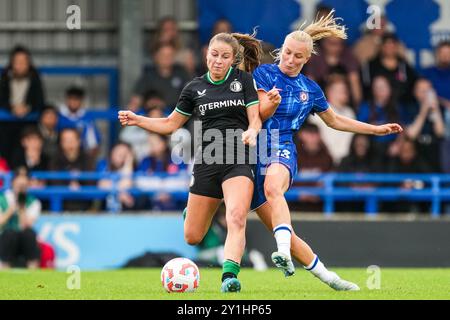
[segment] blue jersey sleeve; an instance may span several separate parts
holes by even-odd
[[[270,77],[269,70],[266,69],[268,69],[268,65],[262,65],[255,69],[253,73],[253,77],[256,83],[257,89],[262,89],[267,92],[268,91],[272,89],[274,84]]]
[[[316,90],[314,96],[313,106],[311,112],[312,113],[320,113],[327,110],[329,106],[329,104],[321,88],[316,84]]]

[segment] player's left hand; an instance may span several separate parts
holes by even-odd
[[[267,92],[267,97],[268,97],[270,102],[277,106],[281,103],[281,98],[282,100],[280,93],[278,92],[282,90],[274,86],[271,90]]]
[[[242,133],[242,142],[252,147],[256,146],[257,131],[255,129],[249,128],[248,130]]]
[[[388,123],[390,124],[386,124],[377,126],[374,134],[380,136],[398,133],[400,133],[404,130],[403,129],[399,124],[395,123]]]

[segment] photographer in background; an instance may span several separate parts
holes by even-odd
[[[12,190],[7,190],[0,195],[0,254],[1,268],[20,267],[25,266],[33,270],[39,266],[40,255],[40,251],[38,246],[36,233],[32,228],[41,212],[41,202],[26,192],[30,183],[25,168],[20,168],[16,173],[12,181]]]

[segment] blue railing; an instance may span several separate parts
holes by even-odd
[[[325,215],[332,215],[335,211],[335,202],[344,201],[350,202],[365,201],[365,211],[367,215],[377,215],[380,202],[405,200],[413,202],[422,201],[431,203],[431,217],[438,217],[442,210],[441,206],[444,201],[450,201],[450,175],[436,174],[339,174],[329,173],[325,174],[298,175],[294,180],[294,184],[285,195],[288,201],[299,201],[300,195],[313,195],[321,198],[324,206],[323,210]],[[64,186],[49,185],[43,188],[30,188],[30,193],[41,199],[49,200],[50,210],[54,212],[62,212],[63,200],[82,199],[100,199],[105,200],[108,196],[118,202],[118,195],[120,191],[118,186],[121,176],[117,174],[87,172],[79,173],[57,172],[32,172],[31,177],[49,182],[56,180],[91,180],[95,184],[91,186],[84,186],[74,189]],[[163,191],[169,193],[175,201],[187,201],[188,191],[187,184],[190,176],[186,173],[176,174],[161,174],[149,176],[141,173],[132,175],[136,186],[125,191],[133,195],[153,195]],[[3,186],[0,190],[11,187],[11,173],[7,174],[0,174],[0,180],[3,180]],[[111,179],[112,187],[108,189],[103,189],[94,185],[101,179]],[[410,184],[411,188],[402,187],[405,183]]]
[[[434,218],[440,215],[442,202],[450,200],[450,175],[446,174],[351,174],[329,173],[325,174],[298,175],[294,180],[294,184],[285,195],[288,201],[299,201],[299,195],[311,195],[318,196],[324,201],[324,206],[323,210],[326,215],[332,215],[335,210],[335,205],[337,201],[345,201],[350,202],[361,201],[365,201],[365,212],[369,215],[374,215],[378,213],[378,209],[380,201],[397,201],[406,200],[411,202],[426,201],[431,203],[431,214]],[[309,184],[314,182],[314,186],[298,186],[298,184]],[[409,188],[404,187],[405,183],[409,185]]]
[[[50,211],[58,213],[63,211],[63,200],[92,200],[97,199],[114,201],[111,212],[118,212],[120,207],[118,198],[120,191],[125,191],[133,196],[146,195],[151,196],[163,192],[169,193],[174,201],[183,201],[187,199],[188,193],[188,184],[190,177],[189,173],[169,174],[161,174],[149,175],[142,173],[137,173],[133,174],[134,187],[123,190],[119,189],[118,184],[122,176],[116,173],[96,172],[33,172],[29,175],[34,179],[46,181],[46,187],[29,188],[29,193],[42,200],[48,200],[50,205]],[[11,173],[0,173],[0,181],[3,180],[3,185],[0,189],[0,191],[11,187],[12,178]],[[72,188],[68,186],[70,181],[91,181],[92,185],[82,185],[77,188]],[[109,179],[112,183],[111,188],[101,188],[96,185],[101,179]],[[57,180],[59,182],[63,180],[68,182],[61,185],[54,185]]]

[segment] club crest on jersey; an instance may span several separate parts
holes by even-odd
[[[238,92],[242,91],[242,85],[239,81],[235,79],[232,83],[231,81],[230,88],[230,90],[234,92]]]
[[[300,92],[300,96],[299,94],[300,100],[302,102],[306,102],[308,99],[308,93],[303,91],[304,92]]]

